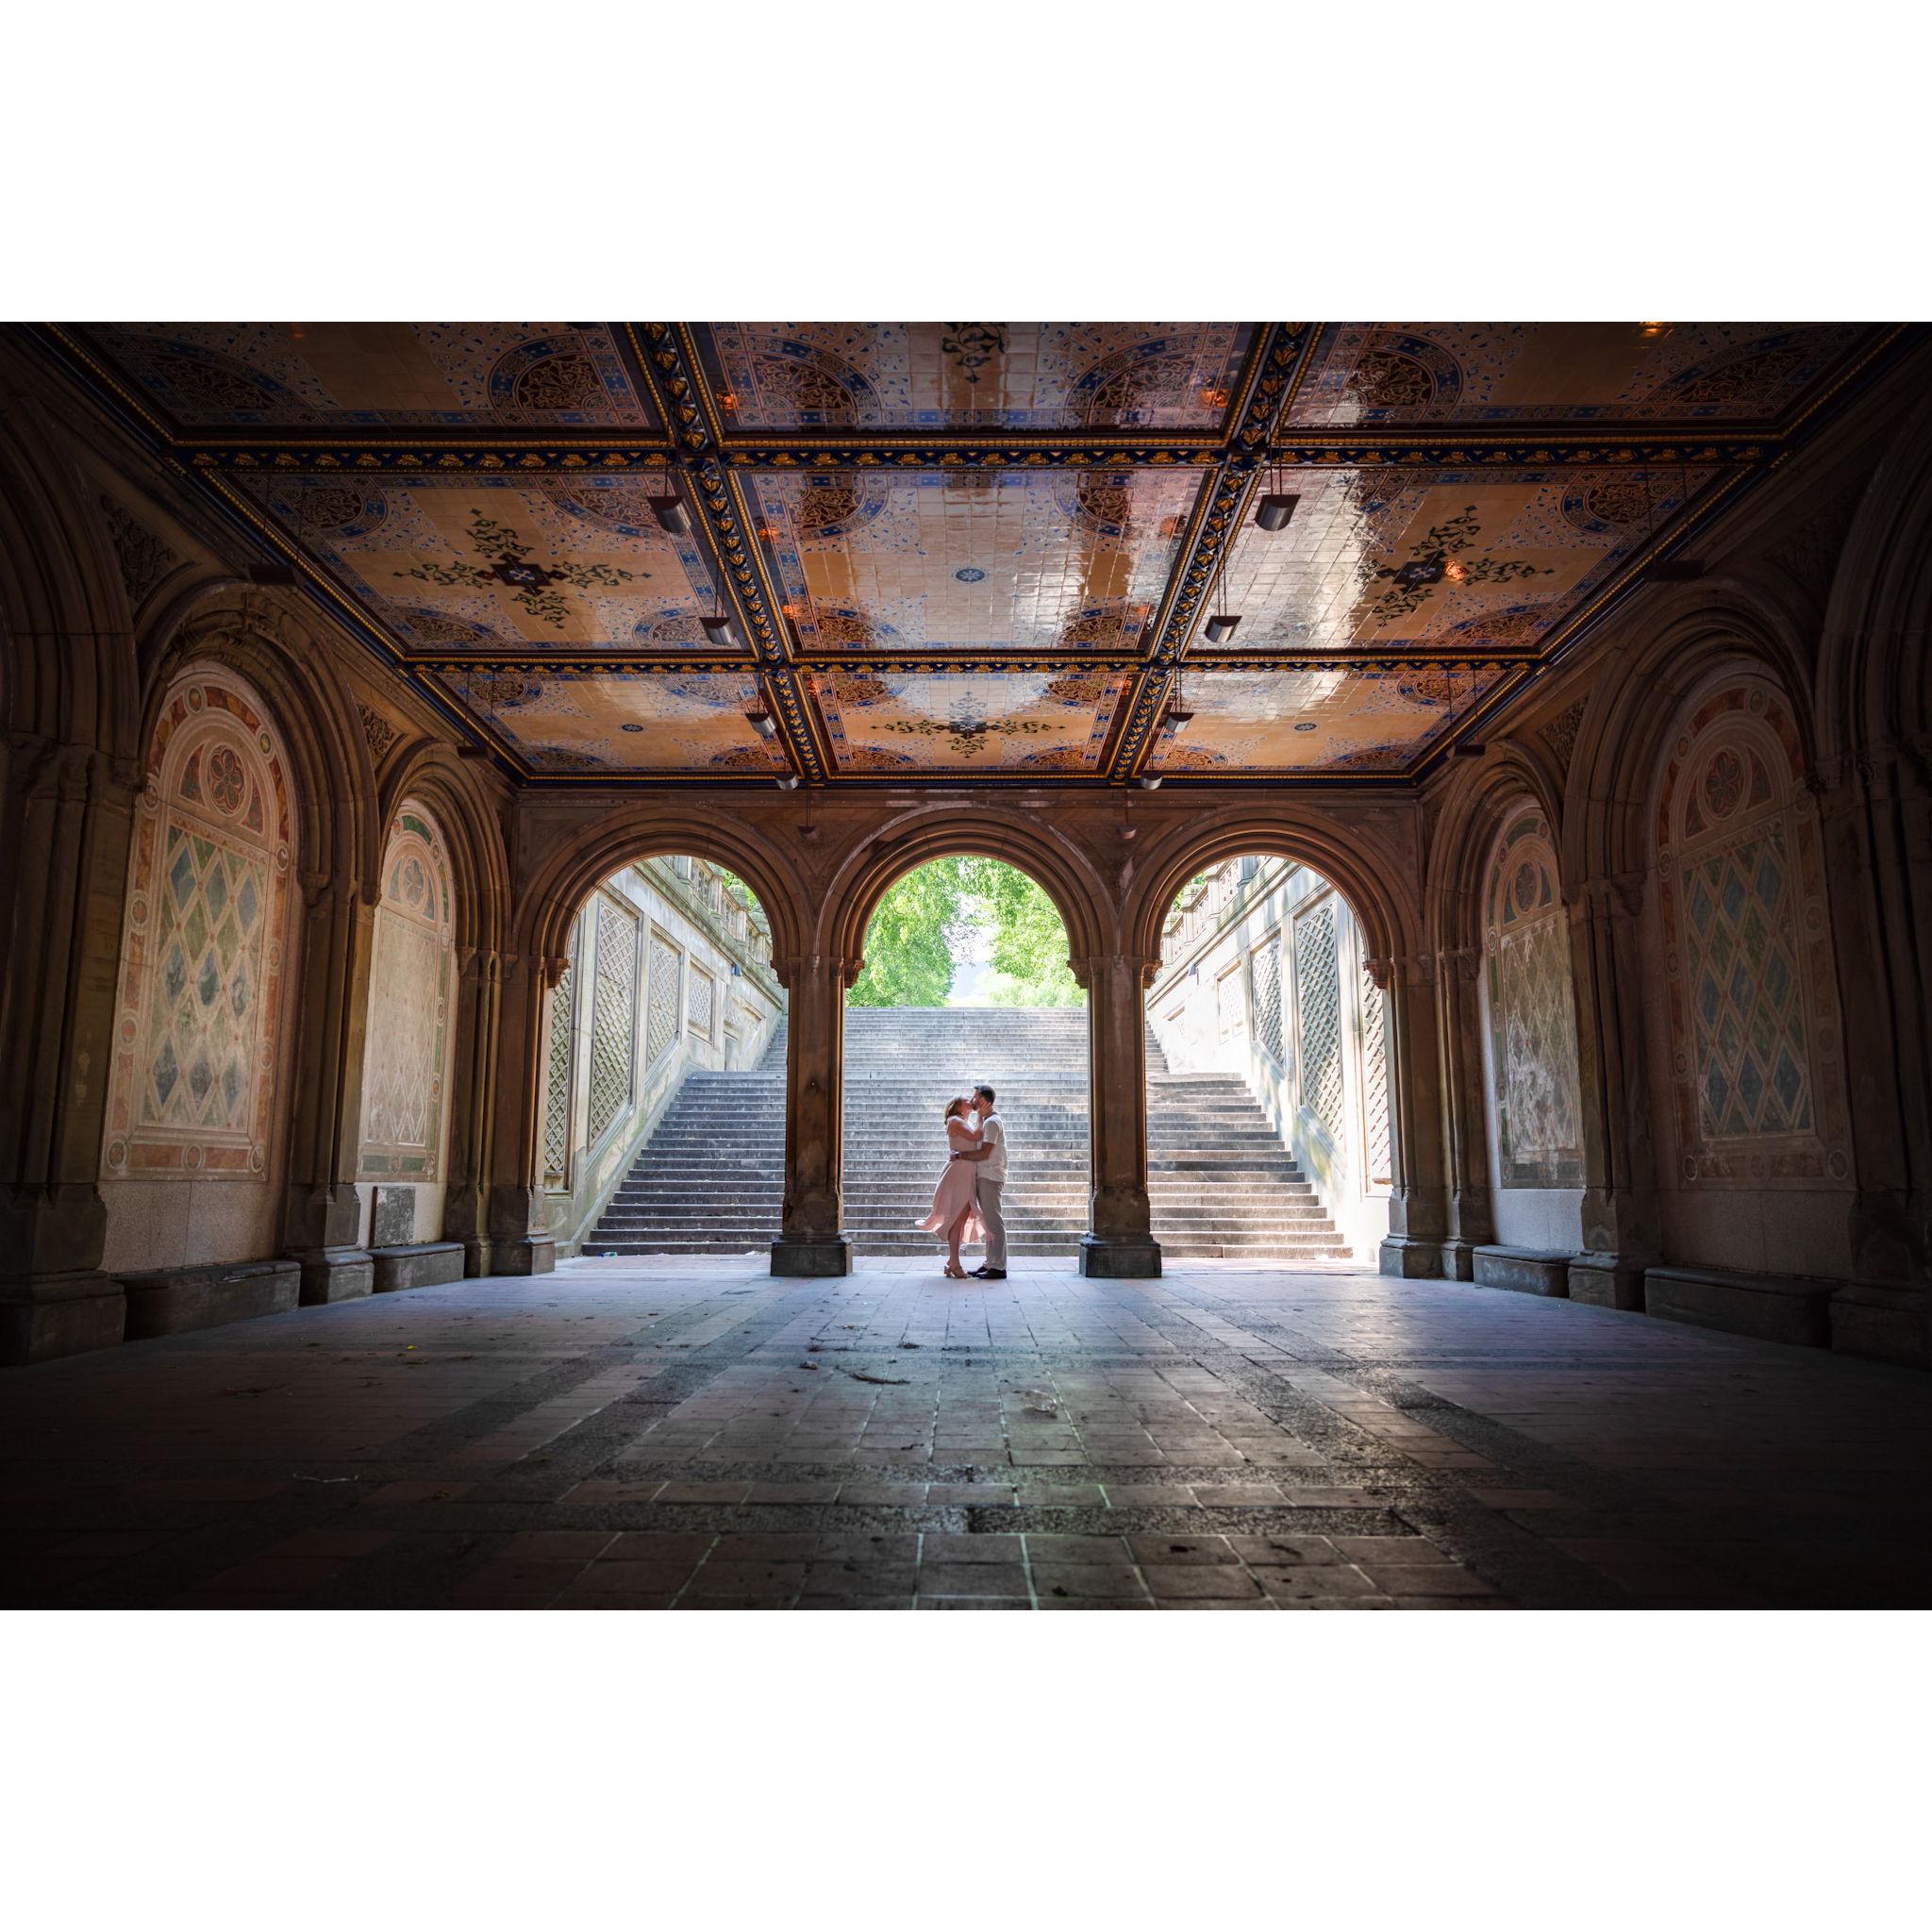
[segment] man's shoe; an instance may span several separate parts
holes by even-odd
[[[1008,1271],[1001,1269],[983,1268],[974,1272],[983,1279],[1002,1279],[1007,1278]]]
[[[989,1269],[983,1264],[968,1272],[972,1276],[983,1278],[990,1273]]]

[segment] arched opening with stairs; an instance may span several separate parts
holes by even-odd
[[[560,969],[547,993],[542,1036],[541,1158],[544,1217],[559,1252],[613,1255],[740,1254],[768,1245],[777,1233],[784,1157],[785,995],[774,967],[771,922],[754,891],[725,865],[687,852],[652,856],[614,869],[591,889],[568,924]]]
[[[1168,1261],[1201,1256],[1278,1261],[1374,1260],[1388,1231],[1392,1162],[1385,996],[1369,967],[1370,952],[1349,901],[1324,874],[1285,855],[1245,851],[1207,865],[1190,876],[1166,911],[1147,994],[1148,1185],[1153,1230]]]

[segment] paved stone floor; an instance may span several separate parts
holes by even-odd
[[[1932,1376],[1473,1286],[1201,1262],[1153,1282],[1084,1282],[1063,1262],[1021,1264],[1004,1284],[947,1283],[928,1263],[874,1262],[845,1281],[775,1281],[755,1258],[695,1262],[579,1260],[536,1280],[470,1280],[0,1374],[0,1603],[70,1607],[1527,1607],[1922,1606],[1932,1601]]]

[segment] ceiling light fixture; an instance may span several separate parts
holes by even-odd
[[[1165,715],[1165,721],[1171,732],[1177,735],[1191,724],[1195,715],[1193,711],[1186,708],[1182,686],[1182,673],[1176,664],[1174,690]]]
[[[650,497],[652,511],[659,526],[665,533],[676,536],[689,535],[691,526],[688,507],[675,486],[667,495]]]
[[[1259,499],[1255,519],[1257,525],[1264,531],[1274,533],[1287,527],[1298,504],[1298,495],[1282,492],[1279,466],[1275,466],[1271,475],[1272,491]]]
[[[1658,341],[1668,338],[1673,331],[1674,325],[1667,322],[1650,321],[1637,324],[1637,332],[1641,340]]]
[[[1140,789],[1151,791],[1159,789],[1162,782],[1161,775],[1155,774],[1148,774],[1140,777],[1137,782]]]
[[[787,792],[797,790],[801,781],[796,774],[788,774],[775,779],[776,788]]]
[[[768,741],[776,738],[778,728],[776,721],[771,713],[760,707],[745,712],[746,721],[760,738]]]
[[[1215,602],[1222,608],[1209,617],[1205,627],[1206,641],[1214,645],[1224,642],[1232,636],[1241,620],[1239,614],[1226,612],[1226,572],[1234,542],[1237,525],[1231,519],[1224,531],[1215,592]]]

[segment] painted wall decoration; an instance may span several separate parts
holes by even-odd
[[[1232,771],[1261,773],[1404,771],[1508,673],[1509,666],[1492,661],[1462,665],[1380,663],[1269,670],[1220,668],[1187,672],[1183,691],[1194,719],[1183,737],[1163,726],[1152,759],[1162,773]]]
[[[1090,772],[1096,769],[1108,730],[1130,675],[1124,672],[1075,671],[1065,674],[819,671],[808,675],[841,773],[952,770],[1030,770],[1043,772]]]
[[[1364,1183],[1371,1191],[1392,1187],[1392,1141],[1388,1074],[1386,994],[1362,963],[1358,978],[1358,1008],[1361,1033],[1360,1070]]]
[[[1135,652],[1144,648],[1186,526],[1204,485],[1196,475],[1178,472],[924,471],[756,475],[748,477],[761,541],[800,648],[814,651],[988,646]]]
[[[276,1065],[284,1019],[295,823],[281,741],[257,696],[231,673],[198,668],[178,679],[166,695],[147,754],[145,785],[136,813],[123,940],[102,1169],[104,1177],[261,1178],[271,1162]]]
[[[656,430],[655,413],[624,365],[611,326],[604,324],[156,323],[114,325],[89,331],[93,341],[118,359],[147,402],[183,428],[242,426],[335,430],[491,426]]]
[[[1252,1000],[1255,1018],[1254,1038],[1278,1070],[1285,1067],[1283,1030],[1280,936],[1277,928],[1249,954]]]
[[[588,774],[673,771],[775,774],[786,769],[782,749],[760,737],[746,719],[763,702],[755,677],[733,672],[517,666],[441,672],[436,681],[492,734],[509,744],[538,774]]]
[[[655,931],[650,941],[648,1000],[645,1056],[647,1068],[653,1068],[675,1041],[679,1032],[678,983],[683,955],[679,949]]]
[[[1548,826],[1539,810],[1525,807],[1503,826],[1490,861],[1484,890],[1486,984],[1494,1083],[1494,1128],[1501,1185],[1510,1188],[1574,1187],[1583,1184],[1580,1089],[1567,909],[1557,888],[1558,871]]]
[[[1465,425],[1559,420],[1607,424],[1771,422],[1791,405],[1863,332],[1857,325],[1732,324],[1328,324],[1287,417],[1291,428],[1338,428],[1407,424]]]
[[[1251,323],[715,323],[697,329],[701,361],[731,430],[962,428],[1213,430],[1224,421],[1256,328]]]
[[[446,845],[433,816],[418,800],[406,800],[399,808],[384,852],[381,893],[374,928],[358,1174],[363,1179],[434,1181],[439,1175],[455,993],[454,904]]]
[[[1850,1145],[1841,1038],[1816,805],[1804,790],[1805,755],[1786,700],[1769,684],[1743,679],[1701,702],[1676,739],[1662,782],[1655,822],[1680,1173],[1685,1183],[1850,1179]]]

